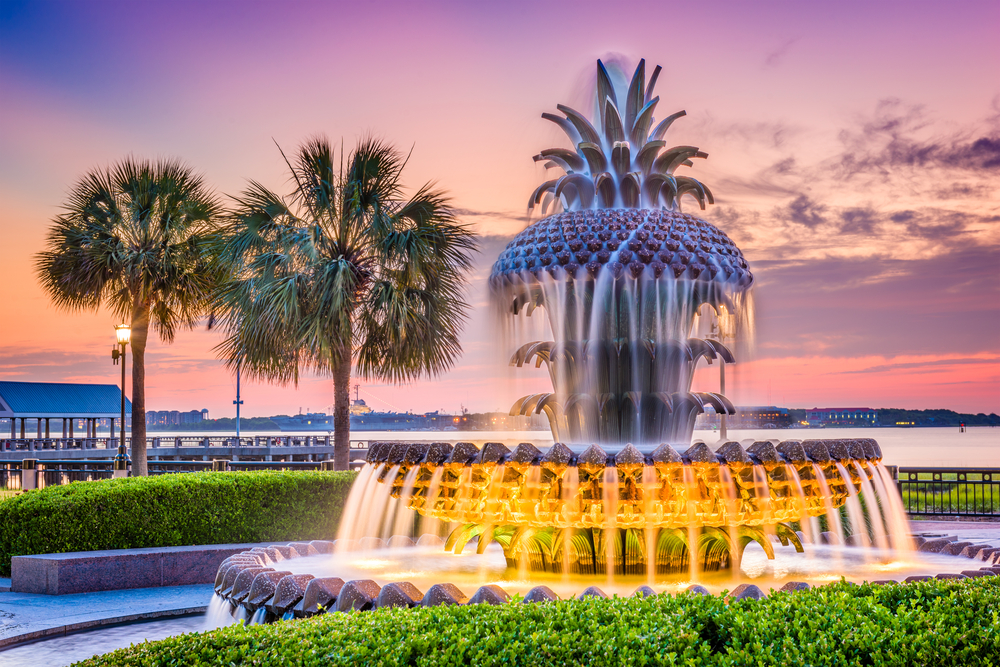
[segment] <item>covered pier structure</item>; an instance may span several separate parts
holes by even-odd
[[[10,439],[71,439],[78,437],[89,439],[96,438],[98,422],[104,418],[110,421],[110,437],[114,438],[116,420],[120,429],[122,390],[115,384],[89,384],[0,381],[0,419],[10,420]],[[84,422],[84,433],[74,435],[74,425],[80,421]],[[126,414],[131,413],[131,402],[125,398]],[[33,431],[26,429],[28,421],[35,422]],[[53,422],[62,434],[52,434]]]

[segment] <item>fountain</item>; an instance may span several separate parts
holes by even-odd
[[[702,359],[734,363],[734,353],[720,340],[689,337],[695,318],[707,309],[737,338],[749,328],[751,274],[739,248],[719,229],[680,210],[685,195],[703,208],[714,199],[706,185],[674,171],[708,155],[693,146],[668,147],[663,137],[682,110],[651,126],[659,98],[653,96],[659,66],[647,82],[642,60],[628,84],[617,88],[605,66],[598,60],[596,124],[568,106],[557,106],[562,115],[542,114],[563,129],[576,149],[552,148],[534,158],[566,173],[537,187],[528,206],[560,210],[529,226],[509,244],[493,266],[490,285],[493,302],[516,338],[517,320],[543,309],[553,341],[520,340],[510,365],[545,364],[555,391],[520,397],[510,415],[546,414],[556,443],[545,452],[526,442],[510,450],[494,442],[481,448],[442,445],[384,445],[373,448],[367,461],[381,467],[376,478],[419,514],[456,525],[445,547],[460,552],[471,538],[500,543],[511,566],[524,562],[533,570],[591,573],[666,572],[691,569],[693,559],[703,571],[729,567],[751,540],[770,551],[770,534],[803,550],[795,525],[843,505],[875,477],[881,454],[874,440],[742,445],[728,441],[714,453],[703,443],[690,446],[695,419],[707,406],[722,414],[734,414],[734,406],[722,393],[690,391],[695,368]]]
[[[757,558],[774,559],[777,543],[795,551],[861,547],[867,555],[911,550],[899,500],[877,443],[873,439],[723,442],[714,449],[691,439],[696,416],[707,409],[732,415],[736,408],[722,393],[690,391],[695,368],[702,359],[734,364],[736,357],[724,341],[745,339],[752,332],[751,272],[739,249],[720,229],[681,210],[682,200],[713,204],[710,188],[676,171],[707,155],[694,146],[667,147],[664,135],[683,110],[654,125],[656,68],[647,82],[642,60],[630,81],[618,82],[598,60],[594,124],[571,107],[557,106],[562,115],[542,114],[565,131],[575,149],[549,148],[534,158],[565,173],[538,186],[528,203],[546,215],[519,234],[497,259],[489,281],[492,300],[514,346],[511,366],[546,365],[554,391],[521,397],[512,406],[511,415],[546,414],[555,444],[543,450],[528,442],[509,448],[500,443],[374,443],[347,502],[338,541],[257,550],[220,567],[216,590],[248,616],[308,615],[332,600],[340,610],[378,606],[379,587],[374,582],[297,574],[278,598],[289,571],[273,571],[299,552],[360,553],[353,572],[377,571],[411,578],[420,567],[444,573],[452,562],[470,580],[555,581],[554,577],[638,577],[650,584],[667,575],[687,575],[689,584],[705,573],[729,571],[736,577],[750,544]],[[424,605],[467,600],[456,586],[436,584],[421,598]],[[552,340],[522,340],[526,319],[542,309]],[[421,603],[419,591],[409,582],[394,584],[387,605]],[[729,336],[690,337],[706,317]],[[480,562],[441,560],[445,553],[460,554],[473,542]],[[502,602],[505,591],[485,585],[472,598]],[[544,586],[528,593],[542,600],[552,592]]]

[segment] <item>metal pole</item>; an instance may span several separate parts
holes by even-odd
[[[236,387],[236,400],[233,402],[236,406],[236,426],[237,446],[240,446],[241,439],[240,422],[240,407],[243,402],[240,396],[240,366],[238,362],[237,368]]]
[[[128,459],[125,440],[126,433],[125,404],[126,370],[126,354],[125,356],[126,343],[119,343],[121,349],[120,356],[122,367],[121,406],[121,422],[120,437],[118,450],[113,462],[113,477],[124,477],[128,475]]]
[[[126,345],[121,343],[122,375],[121,409],[120,449],[123,454],[125,451],[125,423],[125,397],[126,375]]]
[[[719,359],[720,363],[720,394],[725,396],[726,387],[725,384],[725,368],[726,362],[720,355]],[[723,413],[720,417],[720,439],[725,441],[728,437],[727,428],[727,414]]]

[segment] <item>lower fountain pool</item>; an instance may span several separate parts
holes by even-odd
[[[371,579],[381,586],[391,582],[410,582],[421,591],[444,582],[454,584],[468,596],[484,585],[498,585],[512,595],[523,595],[536,586],[546,585],[562,599],[576,597],[589,586],[596,585],[609,595],[629,596],[640,586],[648,585],[658,592],[677,593],[696,583],[717,594],[743,583],[755,584],[764,591],[780,588],[791,580],[817,586],[844,579],[857,583],[880,580],[901,581],[910,576],[954,572],[971,567],[969,559],[957,556],[830,545],[809,545],[805,553],[797,553],[793,547],[774,544],[775,558],[771,561],[759,545],[751,543],[744,552],[739,571],[698,572],[694,580],[687,574],[601,576],[518,571],[508,567],[501,547],[494,542],[479,555],[471,544],[464,554],[443,553],[440,546],[393,547],[371,550],[308,556],[283,560],[272,566],[279,570],[322,577],[339,577],[345,581]]]
[[[153,641],[182,634],[206,630],[206,616],[200,614],[100,628],[68,635],[55,637],[32,643],[11,648],[0,652],[0,663],[5,667],[61,667],[121,648],[147,641]]]

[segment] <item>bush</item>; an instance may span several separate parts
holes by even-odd
[[[955,581],[931,581],[902,585],[850,585],[846,583],[729,604],[721,597],[664,594],[643,599],[620,598],[529,604],[454,606],[333,614],[263,626],[235,626],[140,644],[79,663],[83,667],[134,665],[418,665],[424,666],[479,665],[912,665],[996,665],[1000,659],[1000,578],[986,578]]]
[[[9,577],[12,556],[18,555],[149,547],[334,538],[355,472],[294,472],[203,472],[79,482],[27,492],[0,502],[0,572]]]

